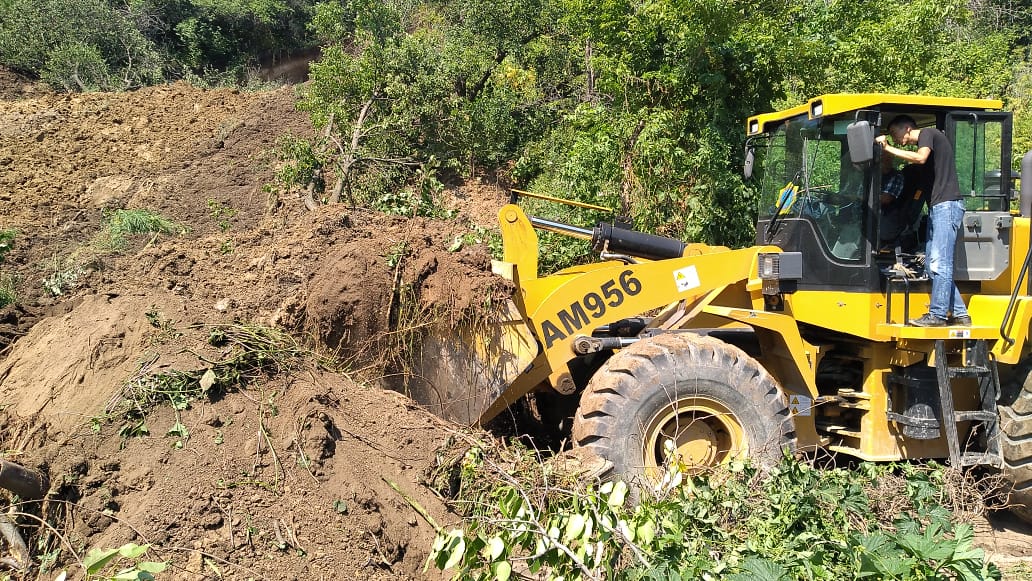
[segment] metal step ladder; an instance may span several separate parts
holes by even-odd
[[[951,465],[958,467],[981,465],[1001,467],[1003,462],[999,438],[999,420],[997,404],[1000,388],[996,361],[991,357],[985,340],[966,340],[961,354],[963,360],[959,366],[950,366],[946,350],[946,340],[940,339],[935,341],[935,361],[938,383],[942,423],[947,441]],[[956,411],[951,380],[964,377],[977,378],[981,403],[981,410]],[[985,441],[984,450],[968,451],[970,441],[962,445],[959,440],[957,423],[969,422],[982,425]]]

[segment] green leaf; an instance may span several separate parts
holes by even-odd
[[[138,545],[134,543],[127,543],[119,548],[118,550],[121,556],[130,559],[135,559],[145,554],[149,548],[149,545]]]
[[[450,537],[443,552],[448,555],[443,565],[442,569],[446,570],[451,568],[458,564],[464,558],[466,545],[462,530],[454,530],[449,535]]]
[[[438,534],[433,541],[427,561],[424,565],[424,573],[427,569],[431,561],[440,568],[443,563],[438,561],[441,559],[442,551],[446,542],[446,538],[440,534]]]
[[[729,581],[781,581],[790,579],[787,571],[779,564],[770,560],[754,556],[748,556],[742,563],[742,571],[728,576]]]
[[[161,573],[167,568],[168,564],[167,562],[160,562],[142,561],[137,564],[137,569],[150,573]]]
[[[517,512],[522,506],[522,499],[514,488],[506,488],[499,500],[499,506],[504,516],[511,519],[516,517]]]
[[[115,548],[111,549],[91,549],[83,559],[83,565],[86,569],[87,574],[91,575],[95,574],[105,567],[109,563],[119,554],[120,548]]]
[[[607,504],[611,507],[615,508],[623,505],[628,491],[627,484],[622,481],[617,481],[613,486],[612,492],[607,500]]]
[[[166,433],[166,436],[172,436],[180,438],[189,438],[189,431],[185,425],[180,422],[176,422]]]
[[[491,564],[491,571],[497,581],[508,581],[512,572],[512,565],[507,561],[500,561]]]
[[[336,512],[340,514],[348,514],[349,508],[346,502],[342,499],[338,499],[333,502],[333,507]]]
[[[655,537],[655,524],[651,519],[638,525],[635,531],[635,536],[639,541],[640,544],[647,545],[651,544]]]
[[[579,538],[584,531],[586,519],[584,515],[576,513],[571,515],[567,524],[565,532],[563,536],[563,542],[568,543],[573,540]]]
[[[594,530],[595,522],[594,518],[586,518],[585,520],[583,533],[582,536],[582,542],[587,543],[591,540]]]
[[[878,578],[897,577],[908,574],[914,561],[908,558],[889,537],[879,532],[875,532],[854,539],[860,552],[860,577],[874,576]]]
[[[505,543],[497,534],[489,539],[485,548],[488,561],[496,561],[502,555],[505,550]]]
[[[933,524],[921,535],[909,534],[899,535],[896,540],[898,544],[915,557],[938,562],[947,559],[955,552],[956,542],[942,538],[938,533],[938,528]]]

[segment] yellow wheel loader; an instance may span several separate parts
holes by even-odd
[[[605,459],[609,476],[656,482],[671,461],[692,471],[747,456],[760,463],[775,461],[787,451],[827,450],[869,461],[940,458],[955,466],[991,466],[1013,481],[1016,501],[1032,503],[1032,346],[1027,339],[1032,316],[1029,276],[1032,179],[1016,196],[1011,154],[1012,119],[1000,101],[884,94],[830,94],[786,110],[753,116],[747,120],[746,174],[755,173],[760,191],[756,246],[740,249],[693,244],[637,232],[606,222],[590,230],[527,216],[518,204],[505,205],[498,213],[505,254],[494,270],[514,282],[512,302],[499,321],[443,339],[433,351],[439,373],[427,377],[432,397],[419,398],[444,416],[484,424],[518,402],[532,401],[540,417],[567,432],[572,444]],[[875,139],[901,113],[944,132],[955,147],[957,170],[966,208],[956,248],[954,276],[974,322],[969,326],[919,327],[907,323],[928,310],[930,284],[923,265],[928,168],[903,168],[906,186],[897,207],[883,208],[880,198],[886,166]],[[538,273],[538,229],[590,240],[601,261],[546,275]],[[1032,176],[1032,151],[1022,159],[1022,170]]]

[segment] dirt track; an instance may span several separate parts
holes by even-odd
[[[244,389],[178,412],[168,405],[159,406],[145,419],[150,435],[122,439],[119,420],[103,421],[126,381],[144,370],[201,370],[225,352],[207,343],[209,328],[245,321],[282,328],[364,365],[367,380],[379,370],[368,355],[385,345],[367,341],[391,327],[393,295],[399,281],[415,288],[422,303],[458,311],[492,291],[483,247],[447,250],[472,221],[489,227],[504,196],[493,188],[466,186],[450,193],[460,216],[454,221],[408,220],[334,206],[308,213],[298,196],[271,197],[261,186],[271,181],[277,162],[272,152],[281,134],[309,135],[307,117],[294,111],[291,87],[268,92],[204,91],[178,84],[122,94],[54,95],[0,71],[0,228],[19,232],[0,274],[16,277],[19,303],[0,311],[0,446],[5,458],[46,472],[51,479],[60,530],[73,548],[116,547],[128,541],[153,543],[157,558],[172,560],[174,579],[422,579],[439,575],[421,572],[434,531],[412,506],[415,502],[442,524],[454,524],[440,501],[422,485],[423,472],[452,428],[393,392],[359,385],[346,376],[315,369],[259,378]],[[183,233],[135,240],[121,255],[97,252],[92,242],[101,229],[105,208],[147,208],[184,226]],[[982,543],[1007,567],[1032,553],[1032,541],[1023,526],[1005,518],[979,528]],[[64,272],[59,296],[45,292],[42,282]],[[405,261],[391,264],[389,254],[405,248]],[[49,533],[29,526],[34,541]]]

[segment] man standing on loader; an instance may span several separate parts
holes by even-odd
[[[875,139],[887,152],[910,163],[930,164],[934,178],[929,204],[928,241],[926,249],[926,266],[931,282],[931,296],[928,314],[909,322],[916,326],[933,327],[952,325],[971,326],[971,320],[963,299],[953,280],[954,255],[957,236],[965,210],[960,192],[953,148],[945,134],[933,127],[919,129],[914,119],[907,115],[901,115],[889,122],[888,133],[898,146],[917,145],[917,151],[904,150],[889,145],[884,134]]]

